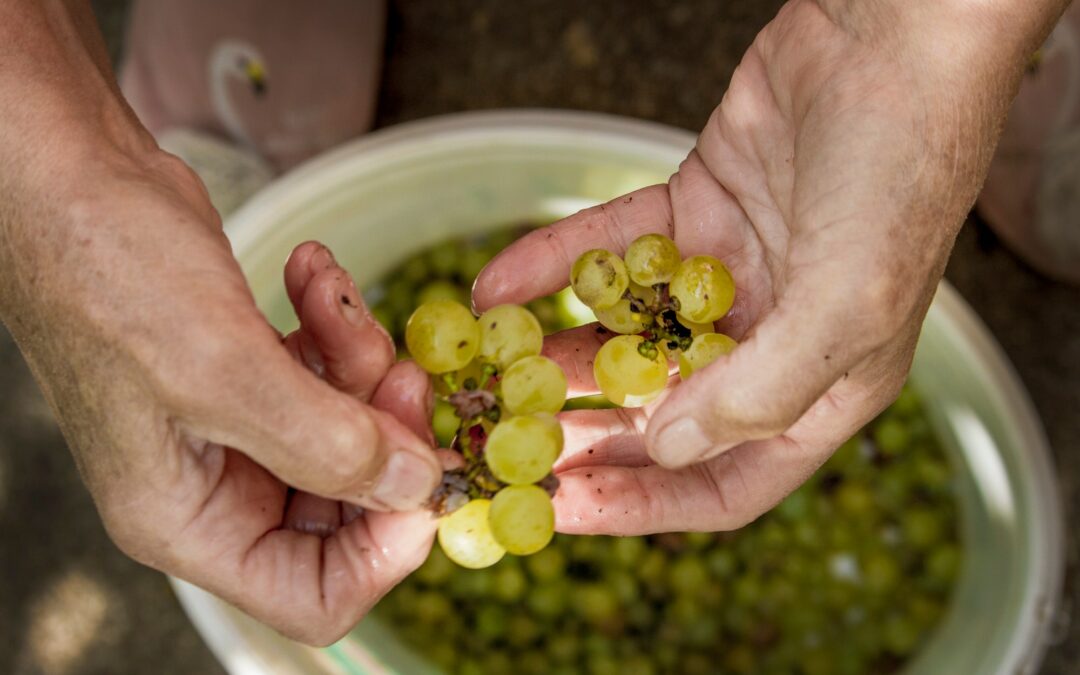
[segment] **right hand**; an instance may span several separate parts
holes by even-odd
[[[424,560],[433,538],[434,518],[418,509],[439,482],[441,471],[427,431],[429,379],[412,364],[395,364],[392,343],[365,308],[351,280],[322,246],[305,245],[288,262],[287,289],[304,327],[284,341],[258,311],[201,184],[178,160],[155,150],[144,164],[130,165],[119,159],[97,171],[77,162],[58,163],[49,181],[0,184],[4,208],[0,242],[0,313],[23,352],[56,415],[108,531],[119,547],[136,560],[204,587],[293,638],[323,645],[347,632],[382,595]],[[295,360],[290,352],[321,371],[321,379]]]

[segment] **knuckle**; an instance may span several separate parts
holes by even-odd
[[[722,427],[734,428],[738,434],[748,440],[770,438],[780,435],[794,424],[801,415],[801,411],[779,398],[773,400],[746,402],[727,396],[717,396],[711,402],[711,414],[716,425]]]

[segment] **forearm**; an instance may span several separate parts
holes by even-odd
[[[160,245],[162,229],[180,225],[180,215],[166,221],[148,215],[167,200],[196,213],[190,220],[212,225],[217,221],[200,185],[180,162],[160,151],[121,97],[87,3],[55,0],[0,0],[0,318],[20,337],[20,325],[50,305],[81,302],[85,290],[102,286],[102,266],[112,272],[124,249],[137,249],[136,242],[156,237]]]
[[[134,156],[152,149],[154,145],[120,95],[101,38],[87,3],[73,0],[0,0],[0,149],[5,177],[39,168],[37,159],[56,158],[46,151],[62,144],[71,145],[76,153],[89,147],[106,148]]]

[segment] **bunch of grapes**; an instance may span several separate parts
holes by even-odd
[[[676,361],[680,375],[685,379],[737,346],[736,340],[714,331],[714,323],[728,313],[734,301],[735,285],[730,272],[720,260],[708,255],[694,255],[683,260],[675,243],[663,235],[649,234],[636,239],[628,248],[624,260],[608,250],[596,249],[585,252],[574,262],[570,277],[571,287],[579,299],[592,310],[603,327],[620,335],[601,346],[594,361],[594,375],[599,389],[614,405],[637,408],[650,402],[662,392],[668,381],[670,361]]]
[[[405,331],[406,347],[419,365],[434,376],[436,392],[450,406],[458,420],[458,430],[450,448],[461,454],[462,466],[446,472],[431,506],[441,515],[437,538],[446,555],[461,566],[477,569],[495,564],[507,553],[526,556],[544,548],[554,535],[554,511],[550,500],[559,485],[551,470],[563,447],[563,429],[555,416],[567,399],[567,377],[556,363],[540,355],[544,335],[536,317],[522,306],[498,305],[476,319],[468,308],[454,301],[445,299],[424,303],[410,316]]]

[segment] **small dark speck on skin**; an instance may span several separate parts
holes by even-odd
[[[463,348],[467,346],[467,341],[463,340],[464,341],[459,342],[457,346],[459,349]]]
[[[587,473],[586,476],[587,479],[591,479],[592,478],[592,474],[591,473]]]
[[[628,515],[629,511],[627,510],[625,510],[624,513],[624,515]]]
[[[556,235],[552,232],[548,232],[550,233],[547,233],[546,238],[549,239],[553,238]]]
[[[492,329],[495,329],[497,325],[497,321],[493,321],[490,325],[491,330]]]
[[[623,203],[624,203],[628,204],[632,202],[633,197],[631,196],[630,196],[626,198]]]
[[[849,375],[848,371],[847,373],[846,371],[843,376],[844,379],[847,379]]]
[[[601,488],[597,488],[596,491],[598,494],[602,494],[602,490]]]
[[[825,360],[830,360],[830,355],[826,354],[824,357]]]
[[[598,511],[598,513],[603,513],[603,508],[599,508]]]
[[[350,298],[346,295],[342,295],[341,298],[341,302],[346,305],[351,307],[352,306],[353,306]]]
[[[588,448],[588,454],[590,454],[590,455],[594,453],[594,449],[590,448],[589,450]]]
[[[580,352],[580,348],[575,348],[575,352]]]

